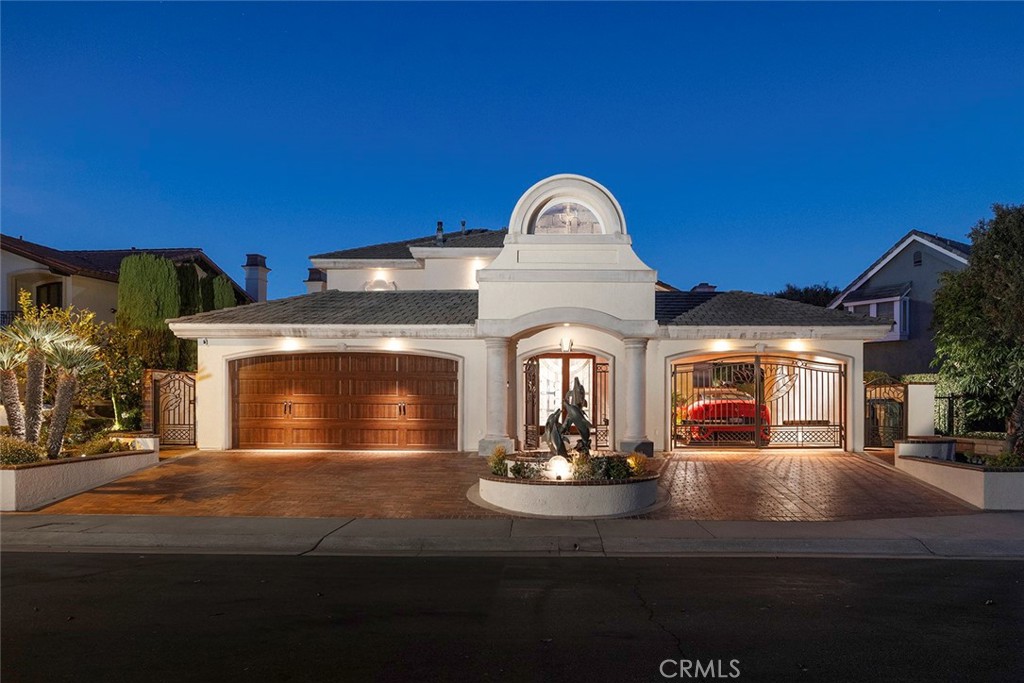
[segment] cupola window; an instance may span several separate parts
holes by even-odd
[[[543,210],[537,218],[532,227],[531,233],[539,235],[603,234],[604,230],[597,216],[588,208],[578,203],[564,201],[552,204]]]

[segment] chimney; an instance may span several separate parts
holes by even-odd
[[[466,232],[466,220],[461,220],[461,231],[464,236]]]
[[[326,290],[326,272],[318,268],[308,268],[308,278],[304,281],[307,287],[307,293],[321,292]]]
[[[706,282],[701,282],[695,286],[691,288],[690,292],[715,292],[717,287]]]
[[[440,247],[444,245],[443,226],[443,221],[437,221],[436,238],[436,246]]]
[[[256,302],[267,301],[267,274],[270,270],[266,265],[266,257],[259,254],[246,254],[247,260],[243,267],[245,271],[245,288],[250,297]]]

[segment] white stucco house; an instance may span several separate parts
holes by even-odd
[[[613,195],[596,181],[577,175],[555,175],[532,186],[514,204],[507,230],[463,230],[407,241],[314,255],[306,295],[170,320],[177,336],[199,340],[198,447],[208,449],[464,450],[487,454],[496,446],[537,448],[545,421],[577,378],[585,388],[599,448],[667,451],[692,445],[811,446],[861,450],[864,434],[862,363],[864,342],[889,334],[891,322],[744,292],[718,292],[708,286],[680,292],[660,285],[656,273],[636,256],[622,209]]]

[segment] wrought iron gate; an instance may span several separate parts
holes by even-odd
[[[906,436],[906,384],[865,384],[865,447],[873,447],[890,448],[894,447],[894,442]]]
[[[195,445],[195,378],[187,373],[172,373],[154,378],[154,395],[156,404],[154,429],[158,434],[162,445]]]
[[[843,364],[780,356],[751,355],[726,357],[696,363],[675,363],[672,368],[671,420],[674,446],[820,447],[843,447],[845,443],[846,397],[846,372]]]

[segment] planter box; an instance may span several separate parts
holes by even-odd
[[[931,436],[911,436],[903,440],[895,441],[895,453],[896,457],[904,456],[923,457],[949,461],[955,461],[956,440],[952,438],[947,438]]]
[[[479,497],[490,504],[509,511],[545,517],[616,517],[634,514],[657,504],[659,476],[655,475],[620,481],[555,481],[539,479],[510,479],[495,477],[481,477],[479,481]]]
[[[73,457],[23,465],[5,466],[0,467],[0,511],[22,511],[33,510],[80,492],[94,488],[141,469],[158,464],[159,457],[156,451],[128,451],[84,457]]]
[[[956,437],[956,451],[962,453],[972,452],[977,455],[997,455],[1006,450],[1006,444],[1004,440],[982,439],[974,439],[962,437]]]
[[[895,458],[896,468],[985,510],[1024,510],[1024,468],[998,470],[975,465],[904,455]]]

